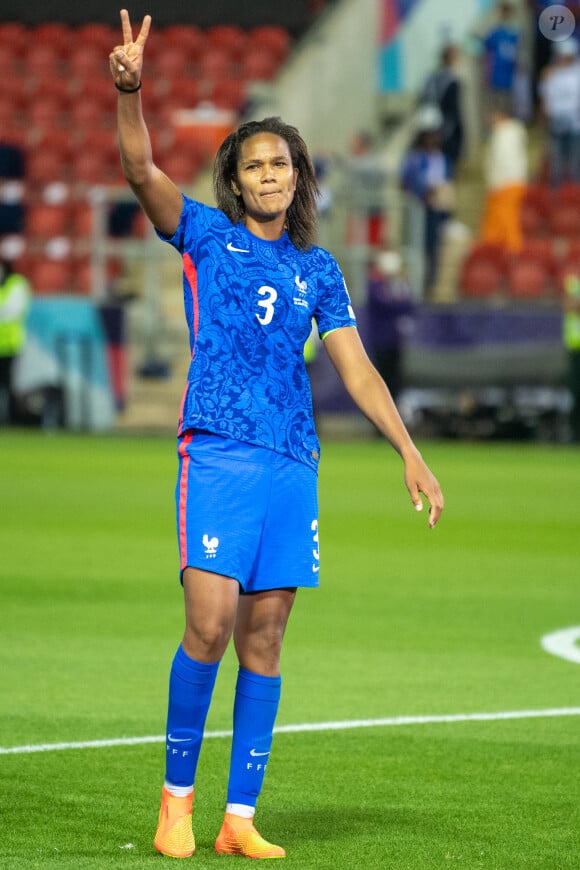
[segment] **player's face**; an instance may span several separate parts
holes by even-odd
[[[285,215],[294,197],[298,172],[293,166],[288,144],[283,138],[271,133],[260,133],[242,142],[237,167],[237,179],[232,185],[234,192],[242,196],[247,217],[260,223],[274,220]]]

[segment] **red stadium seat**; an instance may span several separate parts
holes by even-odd
[[[518,300],[537,300],[547,296],[551,284],[549,275],[545,268],[532,260],[520,258],[515,258],[510,266],[507,283],[508,294],[511,299]]]
[[[160,168],[177,184],[192,184],[199,171],[201,165],[199,156],[194,149],[189,149],[184,148],[163,154],[159,159]]]
[[[107,164],[119,158],[119,149],[117,137],[114,130],[97,128],[88,128],[83,130],[79,130],[75,140],[78,147],[90,150],[98,151]]]
[[[25,72],[27,76],[35,76],[40,78],[47,76],[59,75],[62,70],[62,56],[58,47],[50,43],[37,42],[33,40],[26,53],[25,60]]]
[[[266,47],[253,50],[243,57],[241,63],[241,75],[244,80],[255,80],[268,81],[272,79],[278,70],[279,65],[279,61],[276,55]]]
[[[18,119],[18,110],[12,101],[4,97],[0,97],[0,131],[4,132],[5,129],[11,129],[15,126]]]
[[[278,62],[279,63],[285,60],[290,50],[291,40],[289,33],[285,28],[272,25],[255,27],[249,31],[249,43],[256,49],[263,47],[268,49],[273,52]]]
[[[498,295],[502,290],[502,273],[492,261],[483,259],[470,261],[466,259],[460,271],[459,285],[462,297],[466,299],[476,299],[487,298]]]
[[[108,183],[110,175],[109,169],[110,163],[110,155],[104,154],[95,149],[87,148],[82,148],[75,156],[70,165],[71,177],[74,182],[86,185],[99,185]]]
[[[476,262],[484,261],[491,262],[498,271],[505,274],[509,264],[509,256],[502,244],[492,242],[476,241],[471,247],[467,255],[468,262]]]
[[[76,238],[87,239],[91,238],[96,229],[94,225],[94,213],[90,204],[83,200],[79,200],[73,207],[71,215],[71,223],[72,231]]]
[[[536,184],[527,187],[523,197],[520,209],[520,215],[523,237],[531,237],[546,234],[548,231],[548,216],[553,193],[546,185]]]
[[[6,21],[0,23],[0,44],[4,46],[10,46],[11,50],[21,56],[24,54],[32,39],[34,31],[19,21]]]
[[[160,109],[163,109],[163,101],[168,100],[174,106],[178,105],[183,108],[194,108],[199,102],[202,97],[200,84],[196,79],[190,78],[182,78],[178,77],[171,80],[157,80],[155,86],[160,102]]]
[[[155,62],[155,76],[159,79],[170,79],[180,78],[190,73],[192,57],[187,48],[178,45],[176,46],[168,46],[158,52]]]
[[[554,274],[558,266],[557,257],[555,252],[554,239],[546,237],[538,237],[534,238],[525,238],[518,256],[519,259],[528,260],[537,264],[542,268],[550,275]]]
[[[197,59],[196,64],[199,78],[212,80],[217,79],[224,79],[234,77],[237,72],[236,66],[228,52],[217,48],[210,48],[200,55]]]
[[[49,98],[41,97],[37,99],[32,99],[28,107],[26,114],[26,124],[29,130],[36,128],[43,129],[52,129],[63,126],[65,119],[65,104],[62,100],[53,96]]]
[[[43,186],[52,182],[61,181],[66,180],[67,158],[60,148],[50,149],[33,149],[26,155],[25,174],[27,181],[31,182],[33,186]]]
[[[194,58],[202,49],[206,40],[204,32],[199,28],[194,25],[178,24],[180,25],[169,25],[164,28],[161,34],[162,45],[178,47],[185,50],[189,58]],[[149,48],[149,39],[146,47]]]
[[[51,204],[43,202],[39,202],[28,206],[26,213],[25,228],[28,236],[46,239],[52,237],[66,234],[69,225],[70,215],[70,207],[66,204]]]
[[[578,235],[579,223],[579,207],[577,203],[566,201],[555,201],[552,206],[549,215],[549,227],[550,231],[554,236],[571,238]]]
[[[112,128],[107,115],[99,104],[92,101],[84,100],[74,100],[69,112],[69,120],[72,130],[85,131],[108,127]]]
[[[58,102],[62,108],[67,106],[71,99],[71,87],[68,78],[60,75],[45,75],[29,79],[27,89],[30,95],[29,100],[29,105],[32,101],[47,100],[53,100]]]
[[[27,275],[29,279],[34,293],[41,294],[56,294],[69,292],[71,281],[71,262],[67,260],[57,260],[46,257],[41,257],[32,261],[27,269]]]
[[[526,187],[523,199],[525,202],[533,204],[536,207],[543,210],[547,210],[553,195],[553,191],[546,184],[531,184]]]
[[[75,41],[73,35],[73,30],[69,25],[63,22],[49,21],[37,24],[33,28],[31,35],[35,43],[52,45],[58,50],[60,55],[66,55]]]
[[[73,261],[71,272],[71,286],[74,292],[85,295],[90,295],[93,290],[93,286],[96,278],[90,256],[82,256]],[[116,258],[109,258],[105,265],[105,282],[108,284],[119,276],[122,267],[120,261]]]
[[[94,48],[98,50],[107,63],[109,53],[120,41],[120,29],[104,23],[96,22],[91,22],[82,24],[75,28],[74,40],[77,45]]]
[[[556,202],[563,203],[571,203],[579,207],[580,205],[580,184],[576,183],[568,182],[563,184],[560,188],[555,191],[553,197]]]
[[[206,35],[207,39],[213,48],[224,50],[235,62],[240,59],[247,49],[248,43],[248,37],[247,32],[240,27],[235,25],[214,25],[207,30]]]
[[[564,254],[564,258],[569,258],[576,259],[580,261],[580,238],[568,238]]]
[[[68,69],[69,75],[73,78],[78,77],[82,78],[104,75],[108,68],[108,54],[110,49],[105,53],[102,48],[94,45],[81,45],[72,49],[68,58]],[[111,49],[115,44],[114,42]]]
[[[97,103],[101,107],[109,111],[115,111],[117,102],[116,97],[116,92],[110,75],[103,74],[99,75],[92,75],[82,78],[78,78],[74,84],[74,94],[75,100],[86,100]]]
[[[18,63],[18,58],[15,52],[11,50],[10,46],[6,45],[2,45],[2,49],[0,51],[0,75],[4,77],[14,76]]]
[[[522,234],[526,237],[532,237],[539,236],[547,232],[547,217],[546,213],[530,203],[523,202],[520,209],[520,219]]]
[[[246,82],[239,79],[228,79],[226,80],[219,80],[209,83],[208,82],[207,97],[218,109],[227,109],[235,112],[239,112],[243,105],[246,93]]]

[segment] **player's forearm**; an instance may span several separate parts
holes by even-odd
[[[369,366],[366,372],[356,379],[345,381],[345,386],[349,394],[365,416],[372,422],[387,439],[403,459],[412,454],[418,454],[417,450],[396,407],[389,390],[382,378],[373,366]]]
[[[122,167],[126,180],[134,187],[139,187],[149,180],[154,168],[150,138],[141,108],[141,96],[138,92],[133,94],[120,94],[118,98],[117,118],[118,128],[118,137]]]

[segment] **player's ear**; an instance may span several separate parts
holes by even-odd
[[[235,179],[231,179],[231,186],[233,191],[236,196],[240,196],[241,195],[241,191]]]

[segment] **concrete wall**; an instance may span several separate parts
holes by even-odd
[[[331,149],[342,153],[346,149],[350,132],[359,128],[372,127],[376,120],[377,80],[377,41],[379,0],[342,0],[316,24],[279,78],[270,96],[265,98],[256,111],[256,115],[277,114],[297,126],[312,150]]]

